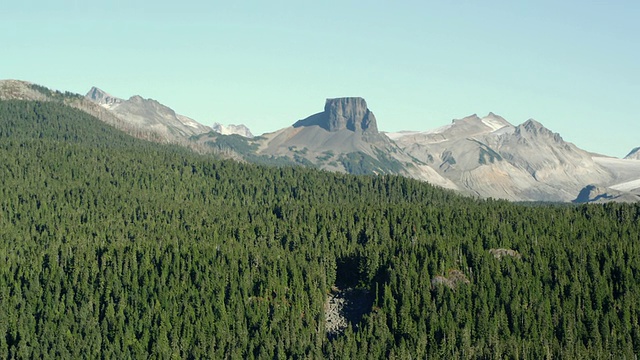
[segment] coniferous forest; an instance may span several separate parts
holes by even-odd
[[[0,100],[0,359],[61,358],[310,359],[441,358],[454,359],[633,358],[640,353],[640,204],[583,205],[517,204],[504,201],[471,199],[417,181],[396,176],[357,176],[336,174],[300,167],[264,167],[195,154],[177,146],[160,145],[135,139],[63,104]],[[370,295],[370,306],[360,321],[329,337],[325,324],[326,301],[332,290],[348,286]]]

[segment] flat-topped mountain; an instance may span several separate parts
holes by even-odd
[[[374,114],[368,109],[365,99],[358,97],[347,97],[343,98],[326,99],[324,111],[297,122],[292,126],[297,127],[304,127],[316,125],[330,132],[335,132],[343,130],[349,130],[355,132],[368,132],[374,134],[378,133],[376,120]]]
[[[290,127],[272,133],[261,135],[265,139],[261,144],[259,153],[276,155],[289,153],[289,147],[305,148],[309,151],[318,152],[331,151],[335,153],[347,153],[360,151],[371,156],[376,156],[376,148],[392,146],[391,142],[378,132],[375,116],[368,108],[364,98],[339,98],[337,99],[327,99],[323,111],[296,122]]]

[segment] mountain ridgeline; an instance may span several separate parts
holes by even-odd
[[[630,202],[640,201],[640,164],[636,148],[624,160],[593,154],[578,148],[533,119],[516,127],[493,112],[482,118],[476,115],[454,120],[451,124],[433,130],[380,133],[376,119],[364,99],[358,97],[327,99],[323,111],[294,122],[291,126],[256,137],[243,125],[223,125],[216,123],[211,127],[202,125],[193,119],[179,114],[157,101],[136,96],[123,100],[94,87],[84,96],[54,92],[43,87],[19,81],[0,81],[0,99],[23,99],[61,102],[82,110],[136,137],[163,143],[179,144],[200,153],[214,153],[227,158],[269,165],[298,165],[351,174],[395,174],[424,181],[468,195],[483,198],[497,198],[515,201],[580,202],[607,201]]]
[[[633,358],[640,350],[640,204],[568,205],[523,205],[500,200],[477,200],[412,179],[395,175],[356,176],[297,166],[266,167],[193,152],[181,146],[138,140],[75,107],[48,99],[44,101],[0,100],[0,300],[0,358],[342,358],[359,359],[382,358]],[[331,295],[336,291],[360,296],[359,315],[336,327],[329,316],[335,304],[346,301]],[[376,137],[373,115],[362,112],[362,121],[332,128],[357,146],[360,138]],[[322,122],[291,128],[293,137],[307,131],[330,132]]]

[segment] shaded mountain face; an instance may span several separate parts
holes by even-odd
[[[640,160],[640,147],[635,147],[630,153],[626,155],[624,159],[636,160]]]
[[[318,113],[296,122],[292,126],[273,133],[263,135],[259,153],[284,156],[291,155],[291,148],[304,149],[313,156],[304,156],[313,162],[313,157],[329,151],[335,154],[344,154],[359,152],[375,157],[379,151],[386,153],[393,144],[378,132],[375,116],[368,108],[364,98],[338,98],[326,100],[323,112]]]
[[[304,127],[316,125],[330,132],[335,132],[343,130],[349,130],[355,132],[368,132],[374,134],[378,133],[377,125],[375,117],[368,108],[365,99],[358,97],[327,99],[325,103],[324,111],[297,122],[292,126],[297,127]]]
[[[575,200],[572,201],[575,203],[596,203],[619,202],[636,202],[640,201],[640,194],[633,194],[635,193],[621,191],[610,188],[593,185],[588,185],[582,189]]]

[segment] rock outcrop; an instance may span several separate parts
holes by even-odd
[[[238,125],[233,124],[225,125],[216,122],[212,126],[213,131],[223,135],[231,135],[236,134],[248,138],[252,138],[255,136],[251,132],[246,126],[242,124]]]
[[[497,248],[499,249],[493,248],[489,250],[489,253],[495,257],[493,258],[499,259],[499,261],[503,257],[508,256],[519,260],[521,259],[521,255],[518,251],[511,249]]]
[[[113,96],[98,88],[94,86],[89,91],[85,96],[87,98],[93,102],[106,108],[110,108],[114,106],[123,102],[124,100]]]
[[[435,286],[442,285],[450,288],[451,289],[456,289],[459,284],[466,284],[466,285],[470,284],[470,281],[462,271],[455,269],[448,269],[447,276],[439,275],[434,276],[431,281],[431,285],[435,287]]]
[[[335,132],[343,130],[347,130],[355,132],[367,132],[373,134],[378,134],[377,123],[374,114],[368,109],[365,99],[358,97],[347,97],[343,98],[326,99],[324,111],[294,123],[294,127],[303,127],[316,125],[330,132]]]

